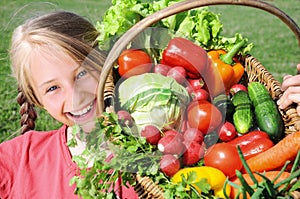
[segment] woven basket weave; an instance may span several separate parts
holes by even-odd
[[[205,6],[222,5],[238,5],[252,7],[260,9],[270,13],[276,16],[286,24],[295,35],[300,46],[300,30],[296,23],[285,13],[272,5],[262,1],[256,0],[190,0],[172,5],[149,16],[140,21],[125,33],[115,44],[108,55],[101,74],[98,89],[98,100],[99,110],[103,110],[104,106],[103,102],[105,97],[110,94],[113,94],[113,88],[112,81],[108,81],[112,74],[111,72],[115,62],[121,53],[134,38],[145,29],[149,27],[160,20],[172,15],[192,9]],[[240,60],[243,64],[248,77],[248,82],[257,81],[263,83],[266,87],[275,101],[281,97],[282,93],[280,88],[281,84],[277,81],[257,59],[250,55],[241,58]],[[136,175],[137,184],[135,188],[136,191],[141,198],[163,198],[163,190],[148,177],[146,176],[143,177]],[[285,125],[285,134],[287,135],[300,130],[300,118],[297,114],[296,109],[296,105],[291,105],[283,110],[279,110]]]

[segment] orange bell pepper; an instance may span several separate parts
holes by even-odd
[[[228,93],[232,85],[236,84],[240,80],[244,73],[244,68],[240,62],[236,59],[234,59],[234,57],[240,49],[244,46],[246,40],[242,40],[242,41],[238,43],[229,51],[227,53],[223,50],[212,50],[208,52],[208,56],[212,62],[211,67],[214,68],[214,76],[218,76],[222,79],[223,85],[217,85],[218,82],[213,82],[214,84],[214,95],[220,94],[225,88],[225,93]],[[216,78],[214,79],[218,79],[220,78]]]

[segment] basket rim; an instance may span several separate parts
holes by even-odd
[[[257,8],[268,12],[276,16],[288,26],[295,35],[300,46],[300,29],[294,20],[290,17],[284,12],[282,10],[271,4],[263,1],[257,0],[198,0],[189,0],[177,3],[163,9],[144,18],[133,26],[125,33],[122,35],[114,45],[108,54],[103,66],[101,74],[100,73],[99,84],[97,90],[98,97],[97,98],[97,103],[99,110],[100,114],[102,114],[104,107],[104,92],[106,81],[108,77],[115,62],[121,53],[132,39],[146,28],[159,21],[160,20],[172,15],[188,10],[205,6],[222,5],[237,5]]]

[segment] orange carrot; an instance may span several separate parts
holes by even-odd
[[[268,179],[272,181],[278,175],[280,171],[266,171],[268,172],[263,172],[263,173]],[[280,176],[274,183],[275,184],[289,177],[290,175],[290,173],[288,172],[283,172]],[[254,184],[249,174],[247,173],[245,174],[243,174],[243,176],[245,180],[250,186]],[[235,198],[235,197],[238,193],[238,189],[232,187],[231,195],[230,196],[231,198]],[[259,175],[255,173],[253,173],[253,174],[257,180],[259,182],[263,181],[263,178]],[[235,178],[237,179],[231,180],[231,181],[238,185],[241,185],[239,178]],[[247,192],[247,198],[250,198],[249,194]],[[243,198],[242,195],[243,194],[240,194],[239,198]]]
[[[269,149],[247,160],[247,163],[252,171],[269,171],[282,166],[284,165],[286,161],[290,160],[290,161],[294,160],[297,154],[300,149],[300,132],[296,132],[289,135],[288,135],[272,147]]]

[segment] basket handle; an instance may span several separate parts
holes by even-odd
[[[145,29],[150,26],[162,19],[175,14],[192,9],[199,7],[215,5],[238,5],[252,7],[264,10],[276,16],[284,22],[292,31],[295,35],[300,46],[300,30],[297,24],[288,15],[278,8],[268,3],[258,0],[189,0],[174,4],[148,16],[137,23],[133,26],[125,33],[118,40],[114,45],[110,51],[104,64],[100,77],[98,88],[98,107],[101,114],[104,107],[104,89],[107,77],[108,77],[114,63],[122,52],[130,42],[135,37]]]

